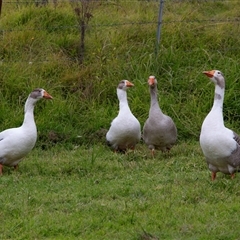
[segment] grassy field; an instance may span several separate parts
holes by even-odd
[[[159,2],[153,1],[123,1],[103,1],[93,11],[86,34],[86,46],[84,63],[80,65],[78,61],[80,35],[73,6],[65,2],[60,2],[56,5],[50,4],[44,7],[37,7],[33,4],[22,2],[4,2],[0,24],[0,130],[21,125],[23,118],[23,106],[28,94],[36,87],[43,87],[54,97],[53,101],[42,101],[36,104],[35,117],[38,129],[38,140],[35,148],[25,159],[17,172],[5,166],[3,175],[0,179],[0,199],[1,203],[0,220],[1,226],[0,239],[116,239],[143,240],[166,239],[211,239],[234,240],[239,239],[239,174],[232,181],[229,176],[218,173],[216,181],[212,182],[198,141],[201,125],[212,104],[214,87],[202,73],[204,70],[219,69],[226,75],[226,89],[224,105],[224,118],[227,125],[239,133],[240,123],[240,81],[239,62],[240,30],[239,19],[240,5],[238,1],[165,1],[161,43],[156,54],[156,32]],[[150,96],[147,81],[148,75],[155,75],[158,80],[160,105],[164,112],[171,116],[177,125],[179,143],[167,154],[158,153],[153,160],[149,151],[143,143],[138,144],[135,152],[129,152],[125,155],[113,153],[105,144],[105,134],[118,110],[116,87],[120,80],[127,79],[134,83],[134,88],[128,90],[129,105],[142,126],[148,116]]]
[[[239,199],[240,191],[238,185],[239,175],[233,181],[227,175],[218,174],[216,181],[212,182],[199,146],[198,142],[183,142],[175,146],[169,154],[157,153],[156,157],[152,159],[149,151],[143,144],[139,144],[135,152],[129,152],[125,155],[112,153],[105,145],[94,145],[90,147],[79,146],[71,150],[67,150],[57,147],[47,151],[34,150],[20,165],[19,171],[15,172],[9,168],[5,168],[0,186],[1,190],[1,239],[239,239],[238,227],[239,217]]]
[[[128,92],[128,96],[131,109],[142,125],[147,118],[149,107],[149,93],[147,81],[149,75],[155,75],[159,83],[159,97],[163,111],[171,116],[177,124],[179,139],[192,139],[197,140],[202,122],[211,107],[213,99],[213,86],[201,72],[205,70],[218,69],[224,73],[227,81],[224,108],[224,115],[227,125],[237,130],[240,126],[239,115],[240,93],[239,52],[240,40],[239,35],[240,29],[238,19],[239,5],[237,1],[207,1],[200,4],[196,1],[167,1],[164,6],[164,12],[161,42],[156,56],[156,34],[159,3],[155,1],[144,2],[140,1],[123,1],[113,2],[104,1],[94,9],[86,32],[85,53],[84,63],[80,66],[78,60],[80,35],[73,7],[67,3],[60,3],[55,7],[51,4],[45,7],[36,7],[30,4],[6,3],[3,8],[0,24],[1,31],[0,36],[0,96],[2,101],[0,107],[0,128],[3,129],[18,125],[22,122],[23,105],[28,95],[34,88],[39,87],[45,88],[54,98],[53,104],[42,102],[36,106],[36,118],[39,131],[39,141],[44,144],[51,145],[53,140],[49,137],[49,132],[54,132],[57,137],[57,141],[66,144],[74,142],[87,144],[93,140],[98,141],[97,136],[99,129],[107,129],[111,121],[116,115],[118,108],[116,89],[118,82],[123,79],[127,79],[134,83],[135,87]],[[77,140],[78,135],[86,137]]]

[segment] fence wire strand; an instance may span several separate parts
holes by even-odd
[[[214,26],[217,24],[237,24],[239,27],[240,19],[239,13],[236,17],[223,18],[217,19],[218,18],[204,19],[195,19],[165,20],[163,13],[163,18],[161,22],[162,27],[172,24],[189,24],[199,24],[206,25],[206,24]],[[90,1],[98,3],[103,3],[110,4],[114,3],[119,4],[122,2],[125,3],[129,2],[134,3],[138,3],[140,2],[148,4],[150,2],[155,2],[156,6],[162,1],[169,4],[174,3],[180,4],[187,3],[196,3],[200,4],[213,3],[226,3],[224,4],[238,3],[238,1],[240,5],[240,0],[165,0],[140,0],[132,1],[128,0],[124,1],[114,0],[109,1],[107,0],[94,0],[96,1],[89,0],[85,0],[86,1]],[[40,31],[47,30],[52,31],[74,29],[79,30],[79,25],[64,25],[33,28],[13,27],[15,28],[0,27],[0,41],[4,38],[4,34],[8,32],[34,31]],[[157,21],[136,21],[128,22],[99,24],[97,23],[88,23],[85,27],[98,29],[107,28],[117,28],[122,26],[141,25],[152,25],[156,26],[160,23],[156,20]],[[31,5],[41,4],[44,2],[47,4],[55,4],[62,3],[79,2],[84,1],[84,0],[55,0],[47,1],[49,0],[25,1],[6,1],[2,0],[3,6],[6,4],[13,5]],[[7,60],[3,60],[3,57],[0,56],[0,66],[5,63],[17,63],[18,61]],[[239,46],[222,49],[224,52],[233,51],[239,50]],[[22,60],[18,62],[24,62],[27,64],[36,64],[36,61]],[[48,62],[48,60],[37,60],[37,62],[42,63]],[[67,61],[72,61],[77,59],[70,58],[66,58]],[[193,51],[190,48],[189,51]]]

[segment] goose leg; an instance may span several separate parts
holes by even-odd
[[[216,172],[212,172],[212,181],[214,181],[216,177]]]
[[[233,172],[231,175],[231,179],[234,179],[235,175]]]
[[[14,166],[14,170],[17,171],[19,167],[18,164]]]
[[[130,149],[134,151],[135,150],[135,146],[134,145],[129,147],[131,148]]]
[[[151,154],[154,159],[155,152],[155,149],[153,149],[155,148],[151,149]]]
[[[4,165],[0,164],[0,177],[2,174],[3,166]]]

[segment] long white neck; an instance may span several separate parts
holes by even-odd
[[[131,111],[130,110],[128,105],[127,94],[126,90],[118,89],[117,90],[117,94],[119,101],[119,108],[120,112],[122,110],[126,111],[127,110]]]
[[[215,123],[217,122],[222,125],[224,125],[223,116],[223,107],[224,95],[225,89],[223,86],[222,88],[218,85],[216,83],[215,88],[215,92],[213,105],[211,110],[210,114],[214,114],[214,115],[217,120]]]
[[[37,100],[30,97],[29,96],[25,104],[24,111],[24,120],[22,125],[25,126],[29,126],[27,127],[33,126],[37,126],[35,125],[34,116],[34,107]]]
[[[223,108],[223,104],[224,98],[225,88],[221,88],[219,85],[215,85],[215,92],[214,99],[213,108],[218,108],[222,110]]]

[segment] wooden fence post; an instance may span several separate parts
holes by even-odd
[[[159,10],[158,19],[157,32],[156,51],[156,55],[157,55],[159,48],[159,46],[161,38],[161,34],[162,20],[163,12],[164,0],[160,0]]]

